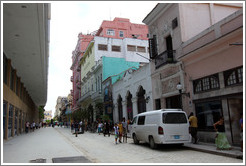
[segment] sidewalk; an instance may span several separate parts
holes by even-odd
[[[243,152],[240,151],[240,147],[237,147],[233,146],[231,150],[218,150],[217,151],[216,146],[215,144],[199,142],[198,144],[188,143],[183,145],[186,147],[190,148],[194,150],[200,151],[213,154],[225,156],[231,157],[239,159],[243,159]]]
[[[199,142],[198,144],[188,143],[184,144],[184,148],[185,147],[198,151],[214,154],[224,156],[226,156],[239,159],[243,159],[243,152],[239,151],[241,150],[240,147],[238,147],[232,146],[232,149],[230,150],[218,150],[216,149],[216,145],[211,143],[209,143]],[[128,132],[127,136],[130,138],[130,134]]]

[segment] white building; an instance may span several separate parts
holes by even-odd
[[[150,66],[149,64],[145,64],[137,70],[132,70],[132,69],[125,71],[125,73],[121,80],[117,81],[113,86],[112,91],[113,96],[114,114],[113,112],[114,118],[114,122],[119,122],[125,116],[126,120],[131,119],[137,114],[143,112],[153,110],[152,90],[151,77]]]

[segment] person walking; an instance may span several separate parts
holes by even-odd
[[[116,122],[114,126],[113,129],[114,127],[115,139],[115,144],[117,144],[117,140],[119,135],[119,128]]]
[[[128,125],[126,121],[125,122],[125,117],[123,117],[122,125],[123,127],[123,134],[122,132],[123,136],[123,142],[126,142],[127,144],[127,127]]]
[[[110,133],[109,129],[110,131],[109,126],[109,122],[107,120],[104,124],[104,138],[107,133],[109,138],[110,137]]]
[[[197,127],[198,129],[197,121],[197,117],[193,115],[195,114],[192,112],[191,112],[189,116],[189,121],[190,125],[189,130],[192,137],[194,141],[193,140],[193,144],[196,144],[198,142],[197,133]]]
[[[223,116],[220,116],[219,122],[218,120],[217,122],[213,124],[214,128],[217,133],[215,140],[215,145],[216,143],[217,150],[230,150],[231,148],[231,146],[228,141],[225,133],[224,123],[224,119]]]
[[[122,139],[123,130],[123,126],[121,120],[118,125],[119,129],[119,143],[122,143],[121,139]]]
[[[98,124],[98,130],[99,136],[103,128],[103,124],[104,123],[100,122]]]
[[[79,129],[79,124],[76,120],[74,125],[75,131],[75,137],[77,137]]]

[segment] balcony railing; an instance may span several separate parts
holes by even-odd
[[[91,97],[93,99],[103,99],[103,96],[101,91],[97,91],[93,93]]]
[[[71,76],[70,81],[73,82],[73,76]]]
[[[82,98],[79,98],[78,103],[79,103],[87,99],[87,98],[91,98],[91,96],[93,92],[94,91],[90,91],[85,94],[80,97]]]
[[[155,60],[155,64],[156,68],[158,68],[166,64],[173,63],[177,62],[174,60],[174,54],[177,52],[174,50],[167,50],[165,51],[160,54],[156,56]]]

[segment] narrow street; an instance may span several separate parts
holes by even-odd
[[[81,156],[85,159],[84,162],[101,163],[242,163],[243,160],[200,152],[192,150],[186,147],[170,146],[161,146],[156,151],[149,148],[148,144],[140,143],[140,145],[135,145],[131,139],[128,139],[128,143],[123,143],[115,145],[114,140],[114,135],[109,136],[98,135],[98,133],[93,133],[87,132],[83,134],[79,134],[77,138],[71,132],[70,128],[52,127],[37,129],[33,132],[19,136],[3,142],[3,163],[28,163],[32,160],[39,159],[45,159],[45,163],[54,163],[54,158],[77,157]],[[71,159],[70,162],[76,162]]]

